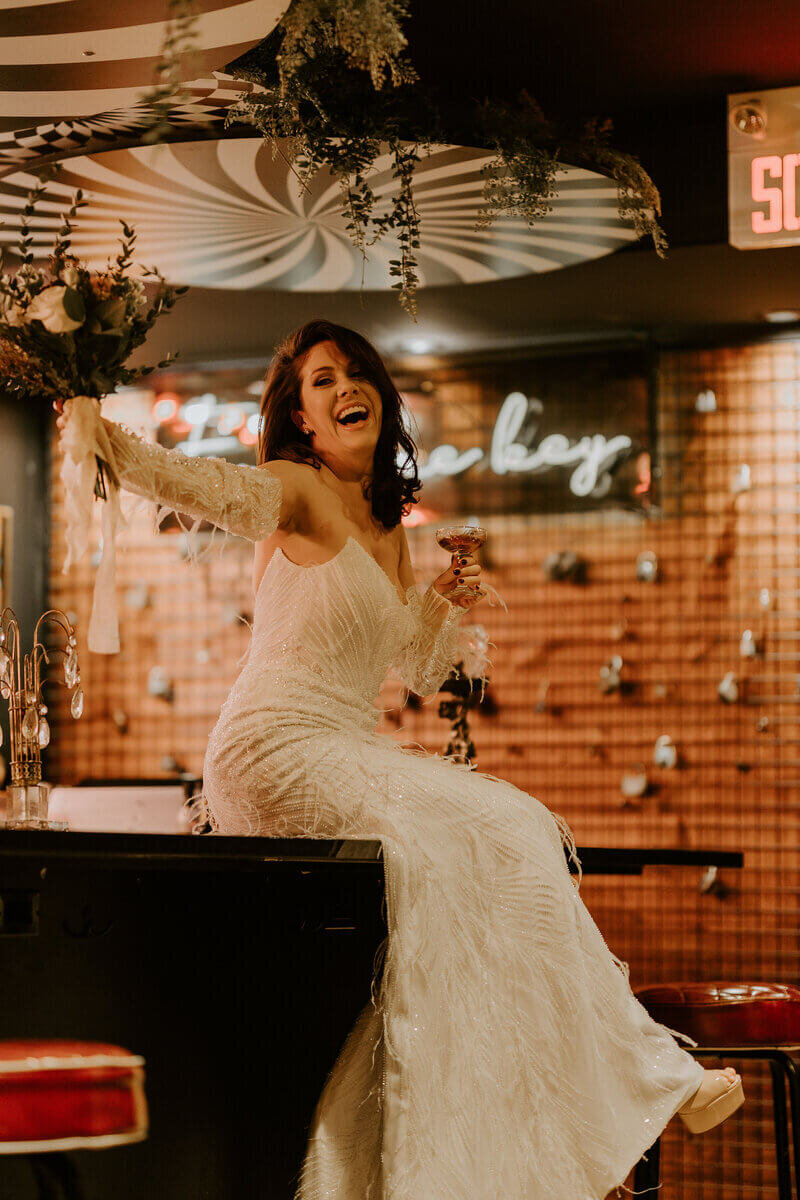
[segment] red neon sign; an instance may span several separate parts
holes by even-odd
[[[782,156],[775,154],[756,157],[751,161],[751,198],[755,204],[768,204],[768,212],[751,211],[751,228],[754,233],[763,234],[777,233],[782,231],[793,232],[800,230],[800,215],[797,210],[797,172],[800,165],[800,154],[790,153]]]

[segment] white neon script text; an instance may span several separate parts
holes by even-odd
[[[570,489],[575,496],[604,495],[610,485],[612,467],[632,450],[632,439],[624,434],[608,438],[600,434],[584,436],[572,444],[564,434],[548,434],[535,447],[516,440],[524,424],[528,422],[527,440],[532,442],[538,428],[538,422],[530,423],[531,414],[543,414],[543,404],[535,398],[528,399],[522,392],[513,392],[506,397],[499,411],[492,434],[489,455],[490,468],[496,474],[541,472],[562,466],[574,466],[569,482]],[[486,457],[480,446],[460,452],[451,444],[443,444],[433,448],[419,471],[422,480],[453,476],[462,473]]]

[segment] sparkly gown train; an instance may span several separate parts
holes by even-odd
[[[702,1082],[702,1067],[634,999],[624,967],[610,951],[570,877],[564,851],[572,842],[567,827],[536,799],[505,781],[403,747],[377,731],[376,696],[389,668],[421,695],[437,690],[454,660],[460,610],[432,590],[400,593],[361,543],[352,536],[331,560],[301,568],[276,550],[257,589],[250,649],[208,741],[203,778],[203,801],[219,834],[380,839],[384,854],[388,935],[380,978],[330,1072],[314,1115],[295,1200],[604,1200]],[[266,470],[183,456],[148,444],[98,416],[88,402],[74,407],[62,438],[72,557],[85,548],[96,452],[103,455],[123,487],[257,541],[276,529],[281,483]],[[95,596],[95,639],[114,596]]]

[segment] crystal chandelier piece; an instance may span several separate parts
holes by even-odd
[[[41,698],[44,683],[58,682],[57,676],[43,677],[42,664],[49,666],[53,655],[63,655],[63,678],[67,686],[74,689],[70,704],[71,715],[77,719],[83,714],[84,696],[81,686],[75,630],[67,615],[58,609],[49,609],[36,621],[31,652],[23,654],[18,619],[12,609],[6,607],[0,614],[0,697],[8,702],[11,750],[10,755],[10,804],[6,825],[12,828],[33,829],[67,829],[66,823],[48,821],[48,803],[49,785],[42,781],[41,753],[51,742],[51,731],[46,715],[48,708]],[[66,634],[66,646],[48,646],[42,638],[42,628],[47,621]]]

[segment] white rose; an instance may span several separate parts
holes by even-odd
[[[0,298],[0,322],[8,326],[21,326],[24,322],[24,316],[22,308],[11,300],[7,295]]]
[[[60,277],[64,284],[70,288],[77,288],[80,281],[80,276],[77,268],[73,265],[68,265],[60,272]]]
[[[26,311],[26,321],[39,320],[50,333],[64,333],[76,330],[83,324],[83,320],[73,320],[67,313],[64,306],[64,296],[67,290],[66,286],[52,285],[41,292],[32,300]]]

